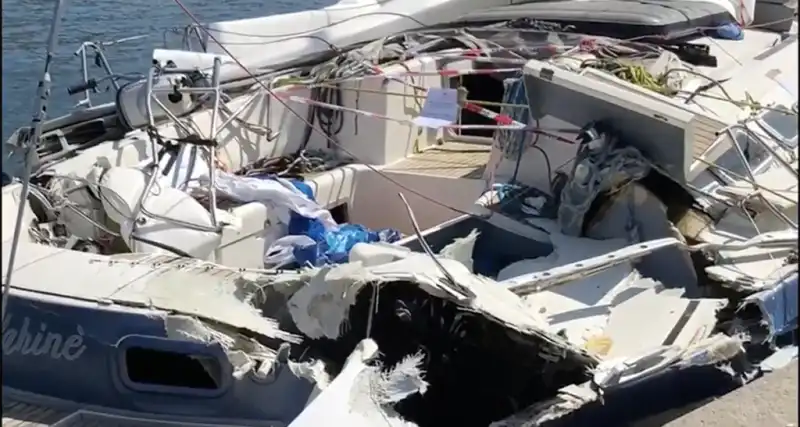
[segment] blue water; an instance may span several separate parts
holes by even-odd
[[[131,36],[147,34],[147,38],[132,41],[109,47],[107,55],[115,73],[145,72],[151,59],[152,49],[161,47],[163,31],[175,27],[183,27],[191,21],[172,0],[67,0],[67,7],[62,24],[58,47],[52,68],[53,91],[47,115],[52,118],[66,113],[80,98],[67,96],[66,87],[81,82],[79,57],[72,55],[83,41],[109,41]],[[37,84],[43,69],[47,38],[55,3],[50,0],[4,0],[2,10],[3,61],[2,66],[2,142],[17,128],[29,124],[33,113]],[[203,22],[248,18],[315,8],[335,3],[331,0],[181,0],[194,15]]]

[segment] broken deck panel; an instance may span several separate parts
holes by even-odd
[[[439,177],[481,179],[490,155],[491,146],[477,143],[459,142],[450,142],[430,148],[421,153],[388,166],[385,171],[400,172]]]

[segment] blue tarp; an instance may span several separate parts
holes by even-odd
[[[736,41],[744,39],[744,32],[742,28],[739,24],[735,22],[731,22],[720,26],[716,28],[716,30],[710,35],[714,38],[725,40],[736,40]]]
[[[347,263],[349,259],[349,252],[356,243],[387,242],[391,243],[400,239],[402,235],[395,229],[385,229],[373,231],[361,225],[355,224],[342,224],[335,230],[326,231],[320,220],[307,218],[292,211],[288,228],[289,235],[306,235],[318,243],[314,245],[294,248],[293,253],[297,264],[318,266],[329,264]],[[315,200],[311,187],[302,180],[291,180],[292,184],[310,199]]]

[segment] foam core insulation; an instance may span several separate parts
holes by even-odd
[[[395,404],[394,409],[405,419],[421,427],[438,427],[445,424],[485,427],[539,401],[550,399],[564,386],[583,383],[588,380],[591,361],[558,347],[539,336],[524,333],[505,323],[423,287],[414,280],[394,280],[386,275],[378,276],[355,263],[333,267],[324,267],[310,274],[309,284],[291,297],[289,307],[298,329],[308,337],[315,338],[306,351],[308,357],[324,360],[332,374],[339,372],[354,348],[366,337],[376,341],[381,353],[381,362],[387,366],[401,364],[411,355],[420,355],[419,366],[428,385],[425,394],[412,394]],[[448,260],[449,271],[462,266],[456,261]],[[410,260],[412,266],[422,261]]]
[[[455,260],[461,262],[470,271],[474,271],[473,266],[473,253],[479,234],[479,230],[472,230],[468,235],[462,238],[457,238],[451,243],[447,245],[440,251],[439,255],[443,257]]]

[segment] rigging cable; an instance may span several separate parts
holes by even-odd
[[[335,105],[342,106],[342,92],[338,82],[353,80],[375,71],[376,65],[370,59],[379,59],[384,50],[391,46],[384,39],[373,43],[378,49],[373,58],[367,58],[358,51],[343,52],[334,58],[313,68],[310,73],[312,89],[310,99],[312,101]],[[310,125],[306,127],[298,152],[306,149],[311,136],[311,127],[316,121],[323,132],[338,143],[337,136],[342,129],[344,124],[343,114],[339,110],[311,104],[306,118]],[[472,51],[477,50],[480,46],[476,43],[458,36],[452,37],[436,37],[435,43],[451,41],[457,42]],[[409,52],[407,50],[396,52],[401,61],[407,57]],[[419,89],[413,80],[411,86],[415,91]],[[321,84],[330,83],[327,88]]]
[[[322,107],[317,105],[310,105],[306,119],[307,123],[302,141],[298,149],[298,154],[307,148],[315,121],[319,124],[320,130],[329,138],[338,144],[337,136],[344,126],[344,117],[340,110]],[[366,69],[363,63],[347,56],[349,52],[338,56],[313,68],[310,73],[312,85],[333,80],[337,81],[346,80],[356,76]],[[335,105],[342,105],[342,93],[338,83],[328,86],[318,86],[311,89],[310,100]]]
[[[528,99],[523,82],[520,77],[514,77],[505,80],[503,84],[505,88],[500,113],[508,115],[515,121],[528,125],[531,118],[529,110],[517,107],[517,105],[528,105]],[[496,136],[496,142],[506,158],[508,159],[516,157],[516,161],[512,177],[510,181],[512,184],[516,183],[522,159],[527,147],[527,134],[522,132],[514,132],[504,129],[498,129]],[[540,137],[540,133],[534,133],[534,140],[530,145],[535,145]],[[538,120],[536,120],[536,127],[538,127]]]
[[[227,55],[265,90],[269,95],[273,97],[288,110],[291,114],[295,116],[321,135],[351,157],[355,159],[354,155],[331,137],[330,137],[320,130],[314,128],[314,126],[299,113],[294,110],[288,103],[275,94],[273,90],[261,80],[255,78],[254,74],[207,30],[203,28],[209,38],[216,43]],[[398,187],[403,189],[425,200],[460,214],[472,217],[480,217],[474,214],[443,203],[433,198],[406,186],[390,177],[371,165],[364,163],[365,167]],[[195,23],[200,25],[199,19],[185,6],[181,0],[173,0],[184,13]]]
[[[180,9],[196,24],[205,31],[207,37],[213,41],[246,73],[271,96],[273,97],[290,112],[308,126],[311,132],[315,131],[324,137],[325,139],[350,156],[355,159],[354,155],[340,144],[333,138],[321,130],[314,127],[312,123],[292,108],[266,84],[262,81],[256,78],[252,72],[222,44],[217,39],[210,31],[200,25],[199,19],[183,4],[182,0],[174,0]],[[443,203],[404,185],[388,176],[373,166],[368,164],[364,164],[368,169],[395,185],[432,203],[458,213],[469,216],[476,217],[477,215],[473,214]],[[625,40],[614,42],[618,45],[641,45],[646,47],[652,51],[653,45],[636,42],[637,37]],[[426,33],[435,32],[440,29],[419,30],[418,33]],[[511,31],[525,31],[520,29],[508,29]],[[493,28],[492,31],[500,31],[503,29]],[[378,66],[373,69],[380,74]],[[567,55],[571,52],[566,52],[561,55]],[[471,105],[464,106],[469,109]],[[462,29],[463,32],[468,29]]]

